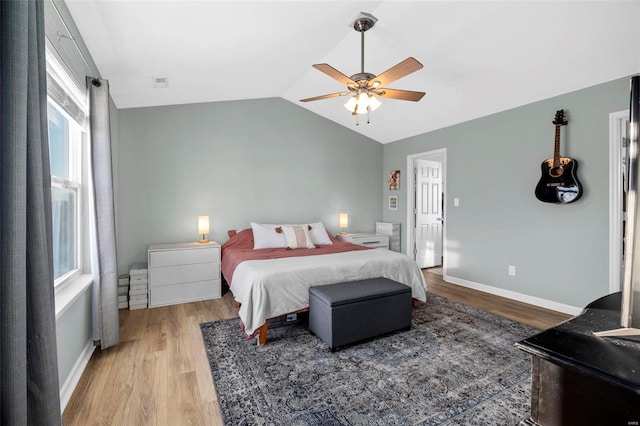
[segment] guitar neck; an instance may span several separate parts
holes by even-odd
[[[553,167],[558,167],[560,164],[560,132],[561,125],[555,125],[555,133],[554,148]]]

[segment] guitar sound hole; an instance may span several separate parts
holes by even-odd
[[[549,171],[550,176],[557,178],[563,175],[563,168],[559,166],[560,167],[552,167]]]

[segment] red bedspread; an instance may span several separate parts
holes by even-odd
[[[234,272],[237,266],[242,262],[246,260],[258,260],[328,254],[338,253],[359,250],[369,250],[370,248],[338,240],[330,234],[329,236],[333,244],[329,245],[324,245],[311,249],[288,249],[284,248],[264,249],[253,249],[254,243],[252,229],[245,229],[237,233],[222,245],[221,264],[222,273],[228,283],[231,284]]]

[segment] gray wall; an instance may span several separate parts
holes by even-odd
[[[384,145],[384,170],[401,169],[405,186],[407,155],[443,148],[447,149],[446,228],[446,262],[449,276],[578,307],[608,293],[608,172],[609,113],[627,109],[629,104],[629,80],[624,78],[446,128]],[[561,154],[575,158],[579,163],[578,176],[584,188],[583,197],[575,203],[564,205],[542,203],[535,198],[534,189],[541,176],[540,163],[553,155],[554,127],[552,122],[557,109],[566,109],[569,123],[564,129],[561,144]],[[401,222],[404,230],[406,225],[406,191],[383,191],[384,200],[392,193],[400,195],[400,209],[396,212],[384,208],[384,220]],[[517,276],[507,276],[508,264],[517,266]],[[453,207],[454,197],[460,198],[460,207]]]
[[[56,322],[58,365],[59,382],[61,387],[72,372],[72,369],[78,360],[88,342],[92,342],[92,324],[91,320],[92,302],[92,292],[90,286],[78,296],[78,297],[60,317]]]
[[[380,172],[382,165],[382,145],[280,98],[265,99],[118,110],[117,160],[115,166],[117,178],[117,231],[119,272],[126,273],[133,262],[146,262],[146,247],[153,243],[198,241],[196,221],[198,215],[209,215],[211,224],[210,240],[227,241],[227,230],[249,227],[250,221],[283,223],[288,222],[322,221],[331,232],[338,232],[338,213],[349,212],[350,230],[372,231],[381,216]]]

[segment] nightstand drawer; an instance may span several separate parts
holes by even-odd
[[[180,283],[185,283],[209,280],[220,276],[220,263],[200,263],[194,264],[149,268],[149,279],[150,287],[156,287]]]
[[[389,237],[386,235],[379,235],[368,233],[348,233],[346,234],[340,234],[335,237],[340,240],[363,246],[374,248],[382,248],[389,249]]]
[[[195,250],[169,250],[153,251],[149,253],[149,267],[158,267],[176,265],[192,264],[214,262],[220,259],[220,247],[211,247],[209,248],[203,248]]]
[[[198,281],[200,282],[182,283],[149,288],[149,305],[155,307],[159,306],[172,305],[178,303],[184,303],[203,300],[219,298],[221,296],[220,291],[221,287],[220,280]]]
[[[379,247],[388,248],[388,236],[376,236],[374,237],[359,237],[353,238],[353,243],[364,246],[370,247],[374,247],[379,248]]]

